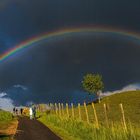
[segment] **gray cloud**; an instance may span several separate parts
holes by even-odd
[[[28,91],[28,88],[22,85],[17,84],[17,85],[12,86],[15,88],[21,88],[21,89],[26,91],[27,89]]]
[[[129,91],[133,91],[140,90],[140,84],[138,83],[134,83],[136,84],[131,84],[123,87],[122,89],[113,91],[107,91],[103,93],[102,92],[102,96],[109,96],[115,94],[121,93]]]
[[[0,93],[0,109],[2,109],[8,111],[12,111],[13,107],[14,107],[13,102],[14,101],[9,98],[5,97],[7,94],[8,93],[2,93],[4,92]]]

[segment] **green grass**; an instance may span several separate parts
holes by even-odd
[[[47,125],[49,127],[64,140],[101,140],[135,140],[140,139],[139,129],[130,128],[133,127],[128,125],[128,129],[126,133],[120,124],[113,124],[113,126],[109,128],[107,128],[102,126],[101,125],[99,129],[95,128],[92,124],[88,124],[82,121],[75,120],[63,118],[64,119],[60,119],[58,116],[54,115],[50,115],[46,116],[44,115],[41,119],[40,117],[40,121]]]
[[[13,120],[14,122],[15,118],[13,118],[11,113],[9,112],[4,111],[0,110],[0,130],[4,130],[7,129],[11,124]],[[6,136],[8,137],[5,136],[5,137],[0,136],[0,140],[13,140],[13,138],[11,137]]]
[[[9,112],[4,111],[0,110],[0,129],[4,129],[8,127],[6,126],[10,126],[9,125],[13,120],[12,114]]]
[[[41,123],[42,122],[51,128],[51,129],[65,140],[117,140],[139,140],[140,138],[140,91],[132,91],[134,92],[129,92],[118,94],[113,95],[108,97],[106,97],[102,100],[100,104],[95,104],[95,109],[96,107],[97,114],[99,121],[100,126],[99,130],[94,127],[95,125],[95,119],[93,114],[94,114],[92,106],[90,105],[87,106],[89,116],[90,124],[86,124],[86,118],[85,111],[83,106],[81,106],[82,121],[78,121],[78,110],[76,106],[74,109],[75,119],[72,119],[72,111],[71,109],[69,110],[70,114],[70,118],[67,118],[64,114],[61,118],[58,116],[54,115],[54,113],[52,110],[51,114],[43,115],[40,119]],[[128,130],[127,133],[125,133],[121,123],[122,116],[121,111],[119,105],[121,103],[123,104],[126,121]],[[104,103],[108,105],[107,115],[109,120],[109,128],[106,127],[104,111],[103,105]],[[66,110],[64,110],[65,115],[66,114]]]
[[[0,114],[0,121],[9,121],[13,119],[12,114],[10,112],[2,111],[1,109]]]
[[[122,118],[121,111],[119,105],[121,102],[123,105],[124,111],[126,119],[127,122],[131,121],[132,125],[136,127],[140,127],[140,91],[130,91],[132,92],[127,92],[113,95],[103,98],[103,99],[99,105],[99,103],[95,104],[95,106],[97,113],[98,118],[100,123],[103,124],[105,123],[105,118],[103,105],[104,103],[108,105],[109,108],[108,108],[107,112],[108,118],[110,122],[112,121],[117,123],[120,122],[121,118]],[[90,122],[92,123],[96,122],[95,121],[93,114],[94,114],[93,109],[91,105],[89,105],[87,106]],[[82,105],[81,110],[82,114],[82,118],[85,122],[86,120],[86,116],[84,107]],[[75,113],[77,119],[78,117],[78,110],[79,109],[75,108]],[[71,110],[70,111],[71,113]]]
[[[42,114],[44,115],[40,118],[39,117],[39,121],[40,121],[50,128],[55,134],[56,132],[56,136],[57,135],[63,139],[66,140],[80,140],[78,139],[77,139],[70,133],[64,130],[64,128],[59,127],[54,124],[54,126],[51,120],[50,122],[51,116],[49,115],[50,116],[46,116],[46,114]],[[55,117],[57,116],[53,116],[52,117],[53,121],[54,119],[54,117]],[[55,118],[56,120],[57,118]]]

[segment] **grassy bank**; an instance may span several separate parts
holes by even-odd
[[[92,106],[90,105],[87,106],[90,124],[87,124],[86,120],[87,120],[85,109],[82,105],[81,108],[81,113],[82,121],[79,121],[79,116],[78,109],[75,105],[74,112],[74,119],[72,119],[72,111],[73,110],[69,109],[70,118],[66,117],[66,110],[63,110],[63,114],[61,111],[61,116],[59,115],[55,115],[55,111],[53,111],[49,114],[44,113],[40,119],[41,123],[42,122],[51,128],[51,129],[65,140],[118,140],[136,140],[140,139],[140,105],[140,91],[135,91],[133,92],[129,92],[118,94],[113,95],[108,97],[106,97],[102,100],[100,104],[95,104],[95,106],[99,123],[99,128],[98,130],[95,126],[95,122],[94,112]],[[127,131],[128,132],[124,131],[124,128],[122,124],[122,117],[121,110],[119,106],[120,103],[122,103],[124,108],[125,117],[127,126]],[[108,105],[107,106],[107,114],[109,126],[109,129],[106,125],[106,120],[104,110],[104,104]]]
[[[131,126],[132,125],[127,125],[127,132],[122,128],[121,124],[111,124],[113,125],[109,128],[103,127],[105,126],[100,126],[100,128],[98,129],[91,124],[88,124],[82,121],[75,120],[69,119],[64,119],[66,118],[61,119],[59,118],[55,115],[50,115],[46,116],[44,115],[41,119],[40,117],[40,121],[47,125],[49,127],[64,140],[102,140],[136,140],[140,139],[140,136],[139,129],[137,129]]]
[[[17,118],[13,117],[13,115],[9,112],[4,111],[0,110],[0,140],[13,140],[13,136],[16,132],[17,127],[18,123]]]
[[[9,112],[4,111],[0,110],[0,130],[6,129],[13,120],[12,114]]]

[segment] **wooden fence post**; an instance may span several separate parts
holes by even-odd
[[[51,114],[52,112],[52,103],[49,103],[50,111]],[[43,109],[46,110],[46,109],[47,108]],[[43,108],[44,108],[44,107],[43,106]]]
[[[68,103],[66,103],[66,108],[67,116],[69,119],[69,110]]]
[[[96,123],[96,127],[99,128],[99,124],[97,115],[96,110],[94,104],[95,103],[92,103],[92,107],[94,111],[94,115]]]
[[[119,105],[121,110],[122,116],[123,126],[126,131],[127,131],[126,121],[125,118],[124,111],[122,103],[120,104]]]
[[[104,106],[104,110],[106,123],[107,128],[109,128],[108,118],[107,113],[107,108],[106,104],[102,105]]]
[[[74,120],[74,110],[73,103],[71,103],[72,111],[72,117]]]
[[[58,110],[57,103],[55,103],[55,110],[57,116],[58,114]]]
[[[87,107],[85,102],[84,101],[84,106],[86,114],[87,122],[89,125],[89,119]]]
[[[61,107],[60,103],[58,104],[59,108],[59,116],[61,119]]]
[[[64,112],[64,107],[63,103],[61,103],[62,111],[62,115],[64,116],[65,115]]]
[[[81,112],[80,103],[78,103],[78,107],[79,117],[80,122],[82,118],[81,117]]]

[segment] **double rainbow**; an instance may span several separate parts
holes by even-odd
[[[120,35],[133,38],[140,40],[140,35],[136,33],[122,30],[110,28],[102,27],[81,27],[79,28],[75,28],[63,29],[50,32],[47,32],[31,38],[27,40],[22,42],[18,45],[8,50],[4,53],[0,55],[0,62],[4,61],[5,59],[9,59],[8,58],[16,53],[17,53],[23,49],[24,49],[31,46],[32,45],[39,42],[39,41],[43,41],[43,40],[59,36],[76,33],[88,32],[107,33],[112,33],[118,35]]]

